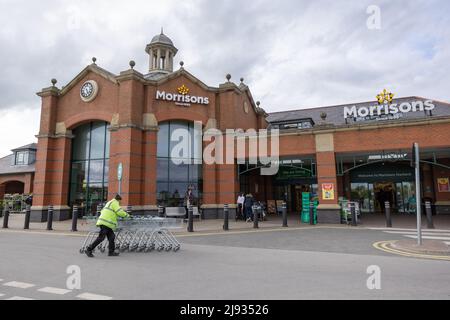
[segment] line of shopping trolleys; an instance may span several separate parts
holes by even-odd
[[[154,216],[135,216],[125,219],[119,219],[118,224],[118,228],[116,231],[116,249],[120,252],[149,252],[156,251],[160,252],[164,251],[168,252],[171,251],[176,252],[181,249],[181,245],[170,230],[182,228],[183,220],[181,219],[153,217]],[[79,253],[85,253],[90,244],[95,241],[99,234],[96,224],[97,218],[94,216],[84,217],[82,224],[88,225],[90,230],[84,241]],[[107,238],[95,249],[103,253],[107,252],[108,243]]]

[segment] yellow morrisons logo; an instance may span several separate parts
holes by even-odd
[[[393,102],[394,94],[389,92],[385,89],[382,92],[376,96],[377,100],[380,105],[385,104],[390,104]]]
[[[178,92],[183,95],[187,95],[190,91],[189,87],[188,89],[184,84],[182,86],[178,88]]]

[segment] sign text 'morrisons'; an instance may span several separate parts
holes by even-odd
[[[196,96],[179,94],[171,93],[167,93],[164,91],[159,91],[159,89],[156,93],[156,99],[159,100],[171,101],[173,102],[185,104],[201,104],[208,105],[209,103],[209,98],[207,97]]]
[[[357,107],[356,106],[344,108],[344,118],[354,118],[372,116],[378,116],[392,114],[405,113],[421,111],[429,111],[434,110],[435,106],[432,100],[425,100],[427,101],[422,101],[404,102],[400,104],[397,103],[380,105]]]

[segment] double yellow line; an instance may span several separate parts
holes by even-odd
[[[443,260],[450,261],[450,256],[446,256],[429,254],[424,254],[420,252],[409,250],[401,250],[392,248],[392,244],[396,241],[390,240],[392,241],[380,241],[373,244],[373,247],[379,250],[393,254],[399,255],[407,257],[426,259],[441,260]]]

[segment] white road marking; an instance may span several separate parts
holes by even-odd
[[[36,286],[33,284],[26,283],[13,281],[11,282],[5,283],[4,286],[6,286],[18,288],[25,289],[30,288]]]
[[[34,299],[23,297],[17,296],[15,296],[8,299],[4,299],[7,300],[34,300]]]
[[[385,228],[367,228],[370,230],[390,231],[410,231],[412,232],[418,230],[415,228],[387,228],[383,227]],[[424,228],[423,230],[429,232],[450,232],[450,230],[448,229],[428,229]]]
[[[44,288],[38,289],[37,291],[45,293],[57,294],[58,295],[63,295],[71,292],[71,290],[56,288],[50,287],[46,287]]]
[[[5,295],[5,294],[0,293],[0,297],[6,296]]]
[[[423,236],[424,235],[435,236],[450,236],[450,232],[444,233],[434,233],[426,231],[422,231]],[[405,235],[412,234],[417,234],[417,231],[410,231],[406,232],[398,231],[385,231],[385,233],[394,234],[401,234]]]
[[[445,237],[429,236],[422,236],[423,239],[434,240],[443,240],[447,241],[450,240],[450,237]],[[413,238],[413,239],[417,239],[417,235],[403,235],[406,237]]]
[[[79,295],[78,294],[77,298],[88,300],[112,300],[112,297],[111,297],[100,295],[89,293],[84,293]]]

